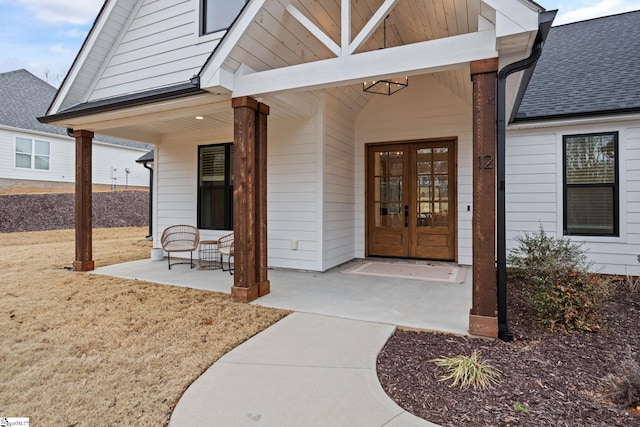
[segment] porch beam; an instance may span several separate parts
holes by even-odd
[[[292,4],[287,4],[286,10],[303,26],[317,39],[323,44],[338,57],[341,56],[341,48],[323,31],[318,27],[311,21],[301,12]]]
[[[86,130],[77,130],[72,133],[75,139],[76,151],[75,201],[75,260],[73,264],[73,271],[87,271],[94,270],[95,264],[92,258],[92,146],[94,133]]]
[[[239,302],[249,302],[269,293],[269,283],[267,275],[266,208],[266,118],[270,108],[249,97],[231,99],[234,110],[234,188],[233,192],[234,214],[234,284],[231,290],[232,300]]]
[[[357,50],[367,41],[389,14],[397,2],[399,0],[386,0],[374,14],[370,20],[368,21],[360,32],[349,46],[349,54],[353,54]]]
[[[491,29],[480,32],[471,33],[395,47],[357,54],[251,73],[234,76],[233,97],[253,96],[292,90],[306,90],[360,83],[366,79],[376,78],[385,76],[421,74],[460,68],[469,62],[498,56],[495,43],[495,30]]]
[[[341,3],[341,56],[346,56],[350,54],[349,49],[349,45],[351,41],[351,0],[342,0]]]
[[[469,332],[473,335],[498,337],[496,271],[495,257],[496,243],[495,239],[496,227],[496,172],[495,168],[496,154],[496,126],[497,114],[496,96],[498,61],[496,57],[486,60],[471,62],[471,77],[473,84],[473,194],[472,239],[473,248],[472,261],[473,288],[472,305],[469,322]]]

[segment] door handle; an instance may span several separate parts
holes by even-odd
[[[410,206],[406,205],[405,204],[404,209],[405,227],[408,227],[409,208],[409,207]]]

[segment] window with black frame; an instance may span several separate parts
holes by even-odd
[[[233,22],[242,10],[248,0],[201,0],[201,34],[208,34],[227,29]]]
[[[619,236],[618,183],[618,132],[613,132],[563,136],[564,176],[564,235],[584,235]]]
[[[213,145],[199,146],[198,151],[198,228],[203,229],[233,230],[233,145],[229,143]]]

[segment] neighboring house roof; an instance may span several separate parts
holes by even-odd
[[[13,71],[0,74],[0,125],[57,135],[67,136],[67,130],[61,127],[40,123],[37,118],[45,114],[56,92],[54,87],[24,69]],[[96,141],[117,145],[143,149],[149,149],[151,145],[102,136],[96,136]]]
[[[637,56],[640,49],[640,10],[560,26],[552,28],[515,119],[516,122],[560,118],[640,112],[640,61]]]
[[[135,161],[138,163],[144,163],[153,162],[155,157],[154,155],[154,151],[153,149],[151,150],[140,157]]]

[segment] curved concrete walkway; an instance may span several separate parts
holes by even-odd
[[[386,394],[379,383],[376,371],[376,356],[396,328],[389,325],[304,313],[293,313],[223,356],[186,390],[176,407],[170,421],[169,427],[198,426],[262,426],[285,427],[321,426],[406,427],[435,425],[408,413],[393,402]]]

